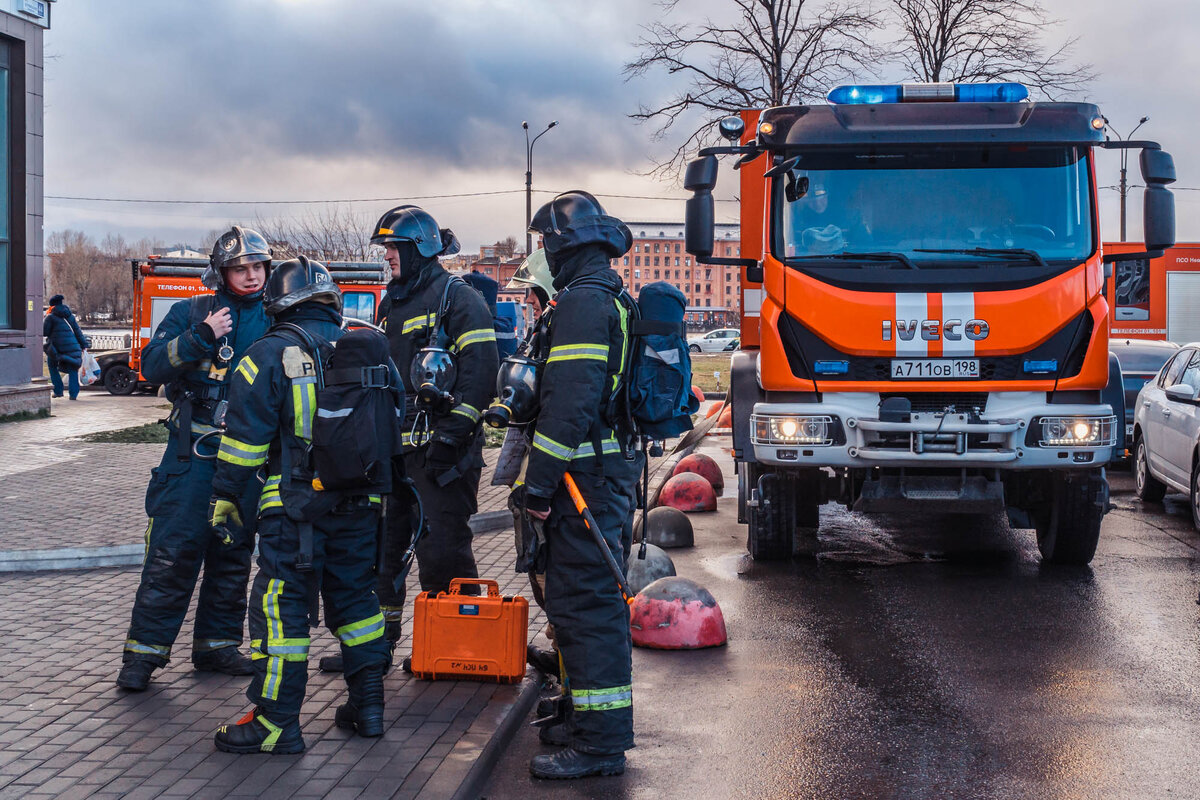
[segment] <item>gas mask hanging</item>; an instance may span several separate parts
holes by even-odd
[[[511,425],[524,425],[534,421],[538,411],[540,372],[541,363],[523,354],[515,354],[503,360],[497,376],[497,399],[483,415],[484,422],[494,428],[502,428]]]
[[[426,345],[415,354],[410,365],[409,377],[416,394],[417,413],[411,433],[413,443],[419,446],[427,442],[431,431],[430,414],[441,416],[449,413],[455,403],[453,392],[457,377],[457,359],[450,346],[451,340],[443,329],[442,322],[448,309],[449,288],[457,279],[453,279],[446,284],[438,310],[432,324]]]

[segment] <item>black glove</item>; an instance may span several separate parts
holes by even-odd
[[[459,464],[461,456],[458,448],[444,441],[436,440],[430,443],[426,452],[425,465],[426,471],[435,478],[449,471]]]

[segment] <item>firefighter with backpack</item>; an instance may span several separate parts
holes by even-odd
[[[246,590],[254,541],[253,523],[230,531],[231,542],[219,544],[208,524],[206,513],[213,475],[216,438],[236,365],[252,343],[267,331],[268,322],[261,297],[271,263],[271,251],[265,239],[255,231],[235,226],[217,239],[202,282],[215,292],[175,302],[142,351],[142,371],[148,381],[163,384],[173,407],[166,423],[170,436],[161,462],[154,470],[146,495],[146,553],[116,685],[133,692],[146,690],[154,670],[166,666],[200,572],[205,570],[198,597],[192,653],[195,669],[237,675],[250,675],[250,661],[239,653],[246,611]],[[258,501],[259,485],[246,484],[241,502],[249,506]]]
[[[564,485],[564,473],[570,472],[594,515],[607,546],[618,564],[624,564],[630,550],[639,466],[610,417],[609,399],[631,355],[630,313],[619,299],[623,283],[609,263],[629,250],[633,238],[623,222],[607,215],[594,196],[580,190],[557,195],[532,217],[531,231],[541,235],[556,294],[538,361],[542,363],[533,433],[521,501],[533,527],[542,526],[546,610],[554,628],[574,713],[557,734],[565,749],[533,758],[529,767],[535,777],[560,779],[619,774],[626,768],[624,751],[633,746],[631,647],[628,610],[611,572]]]
[[[408,404],[403,437],[403,466],[422,502],[427,530],[415,547],[420,588],[435,593],[448,590],[452,578],[478,578],[469,519],[477,511],[477,493],[483,465],[481,415],[492,399],[499,362],[492,316],[482,296],[461,279],[448,274],[437,258],[457,252],[460,244],[449,229],[439,228],[432,215],[417,206],[405,205],[387,211],[372,230],[371,243],[383,246],[392,277],[377,313],[376,323],[385,329],[393,361],[401,371]],[[387,624],[387,640],[393,649],[399,638],[406,589],[398,578],[404,555],[420,522],[412,518],[416,511],[406,495],[389,498],[378,594]],[[337,670],[337,659],[322,659],[321,669]]]
[[[388,357],[386,339],[375,330],[342,332],[342,295],[323,266],[303,257],[277,265],[266,285],[265,300],[274,325],[238,364],[231,389],[231,408],[221,440],[208,520],[218,532],[237,527],[253,516],[259,517],[259,571],[254,581],[249,621],[254,676],[246,694],[255,707],[236,724],[221,726],[214,739],[218,749],[236,753],[299,753],[305,748],[298,719],[306,688],[310,626],[316,624],[318,598],[324,603],[325,623],[339,640],[350,699],[336,710],[335,723],[369,737],[383,735],[383,675],[388,657],[384,619],[375,592],[378,533],[383,495],[392,490],[392,458],[398,451],[404,400],[398,372]],[[257,507],[244,504],[245,491],[261,468],[266,481]]]

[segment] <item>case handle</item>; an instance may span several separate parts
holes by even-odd
[[[472,578],[455,578],[450,581],[449,595],[458,595],[462,594],[461,587],[465,585],[477,585],[487,587],[487,595],[490,597],[500,597],[498,582],[490,579]]]

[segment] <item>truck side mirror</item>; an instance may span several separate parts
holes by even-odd
[[[1141,173],[1146,184],[1143,200],[1143,217],[1144,239],[1147,251],[1160,251],[1175,245],[1175,211],[1173,194],[1165,187],[1176,180],[1174,161],[1169,153],[1156,149],[1142,149],[1140,156]]]
[[[715,207],[712,191],[716,183],[718,165],[716,156],[708,155],[696,158],[689,163],[685,171],[684,188],[694,194],[686,201],[685,218],[685,248],[688,253],[701,258],[711,257],[714,247]]]

